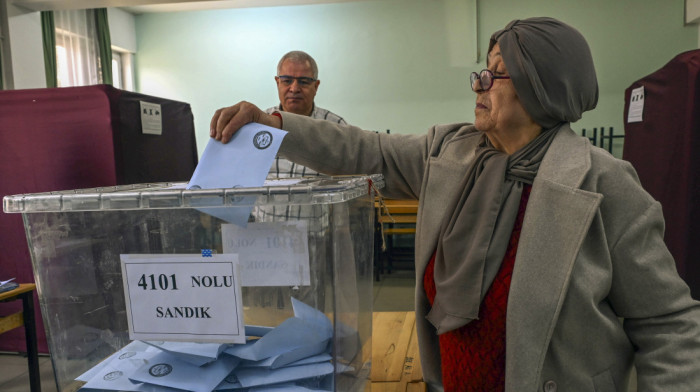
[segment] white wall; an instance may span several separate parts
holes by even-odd
[[[696,24],[700,23],[700,0],[685,0],[685,19],[686,23],[691,24]],[[698,48],[700,48],[700,29],[698,32]]]
[[[468,75],[485,67],[484,56],[490,35],[513,19],[546,15],[561,19],[579,29],[591,45],[599,81],[600,97],[597,109],[586,113],[573,127],[578,130],[613,126],[618,134],[623,132],[624,91],[632,83],[658,69],[680,52],[697,48],[698,25],[683,26],[684,0],[483,0],[479,2],[478,19],[460,6],[465,0],[375,0],[371,1],[305,6],[280,7],[137,15],[136,20],[139,51],[137,55],[137,88],[142,92],[187,102],[192,105],[200,152],[208,140],[209,120],[216,109],[245,99],[263,108],[278,104],[273,77],[278,58],[287,51],[297,49],[308,51],[319,63],[321,83],[316,101],[318,105],[338,113],[351,123],[372,130],[390,129],[396,133],[422,133],[433,124],[473,120],[474,96],[468,85]],[[472,44],[477,41],[482,52],[480,62],[475,64]]]
[[[686,23],[697,23],[700,19],[700,0],[685,0],[685,19]]]
[[[315,103],[342,116],[349,122],[368,129],[407,133],[423,132],[437,122],[463,121],[473,110],[468,106],[474,95],[469,88],[468,73],[476,67],[473,44],[476,29],[466,21],[473,17],[462,0],[390,0],[317,5],[137,15],[138,51],[136,59],[138,90],[144,93],[188,102],[192,105],[200,152],[207,143],[210,117],[216,109],[246,99],[264,108],[278,104],[274,77],[278,60],[286,51],[299,49],[309,52],[319,63],[321,85]]]
[[[46,87],[46,81],[44,68],[42,36],[40,13],[27,11],[10,3],[8,6],[8,19],[13,76],[15,89],[42,88]]]
[[[134,15],[117,8],[108,8],[108,21],[110,29],[111,41],[112,46],[124,51],[132,53],[137,53],[137,43],[135,27],[135,20]]]

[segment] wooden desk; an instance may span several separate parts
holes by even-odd
[[[420,363],[415,327],[415,313],[411,312],[374,312],[373,317],[372,348],[372,361],[370,377],[373,392],[403,391],[418,392],[426,391],[426,386],[422,379],[422,369]]]
[[[418,204],[418,200],[390,199],[383,199],[384,205],[390,214],[408,214],[415,215],[417,212]],[[375,203],[375,207],[379,209],[380,205],[378,199]],[[384,215],[386,211],[381,210],[381,214]]]
[[[0,301],[12,301],[21,299],[23,304],[23,310],[19,312],[0,318],[0,334],[24,325],[25,329],[30,382],[30,388],[31,392],[40,392],[41,388],[37,347],[36,328],[35,323],[33,293],[36,287],[35,284],[20,284],[18,288],[6,292],[0,293]]]
[[[414,264],[414,246],[394,247],[394,237],[400,235],[415,235],[417,218],[418,204],[418,200],[382,199],[375,200],[375,208],[377,213],[375,243],[375,279],[379,282],[381,274],[386,271],[390,274],[394,268],[394,262],[405,262],[407,268],[412,269]]]

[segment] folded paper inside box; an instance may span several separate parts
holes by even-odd
[[[239,345],[213,343],[133,341],[76,379],[87,383],[79,390],[84,391],[100,390],[111,391],[165,392],[186,391],[206,392],[217,391],[285,391],[332,390],[334,367],[331,354],[333,327],[328,317],[318,310],[292,298],[295,316],[283,321],[278,327],[246,326],[247,343]]]

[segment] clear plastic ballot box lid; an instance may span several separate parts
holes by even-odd
[[[384,186],[382,175],[273,179],[258,188],[187,190],[185,183],[155,183],[7,196],[3,198],[3,212],[22,214],[38,295],[59,391],[110,390],[106,382],[123,374],[135,390],[181,389],[186,390],[231,390],[260,387],[273,382],[279,388],[342,391],[364,390],[368,386],[371,349],[375,200],[376,191]],[[187,330],[173,339],[139,334],[142,316],[133,309],[149,301],[133,300],[151,292],[195,287],[194,275],[175,280],[175,274],[143,274],[137,284],[126,283],[125,260],[141,260],[141,265],[185,259],[203,263],[233,255],[237,258],[236,272],[228,276],[197,276],[197,288],[231,286],[223,300],[239,318],[247,344],[197,338],[208,334],[188,324],[193,313],[208,318],[209,307],[192,308],[163,305],[149,315]],[[155,377],[142,369],[160,355],[171,356],[184,365],[172,371],[192,372],[179,378]],[[215,380],[225,377],[217,386],[191,386],[181,380]],[[130,357],[129,366],[113,361]]]

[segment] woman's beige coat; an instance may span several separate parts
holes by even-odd
[[[691,299],[687,285],[678,277],[674,261],[663,243],[664,224],[660,205],[643,190],[631,165],[592,145],[565,125],[553,141],[541,165],[528,202],[516,258],[507,307],[506,391],[627,391],[631,367],[636,365],[638,391],[700,391],[700,304]],[[384,196],[396,198],[418,198],[419,206],[416,239],[416,321],[424,378],[433,390],[441,390],[438,338],[433,327],[423,318],[429,309],[422,282],[425,267],[436,247],[440,222],[451,212],[445,210],[472,158],[479,135],[472,125],[466,124],[435,126],[426,135],[386,135],[283,113],[284,130],[289,131],[279,152],[292,160],[328,174],[360,174],[383,173],[386,183]]]

